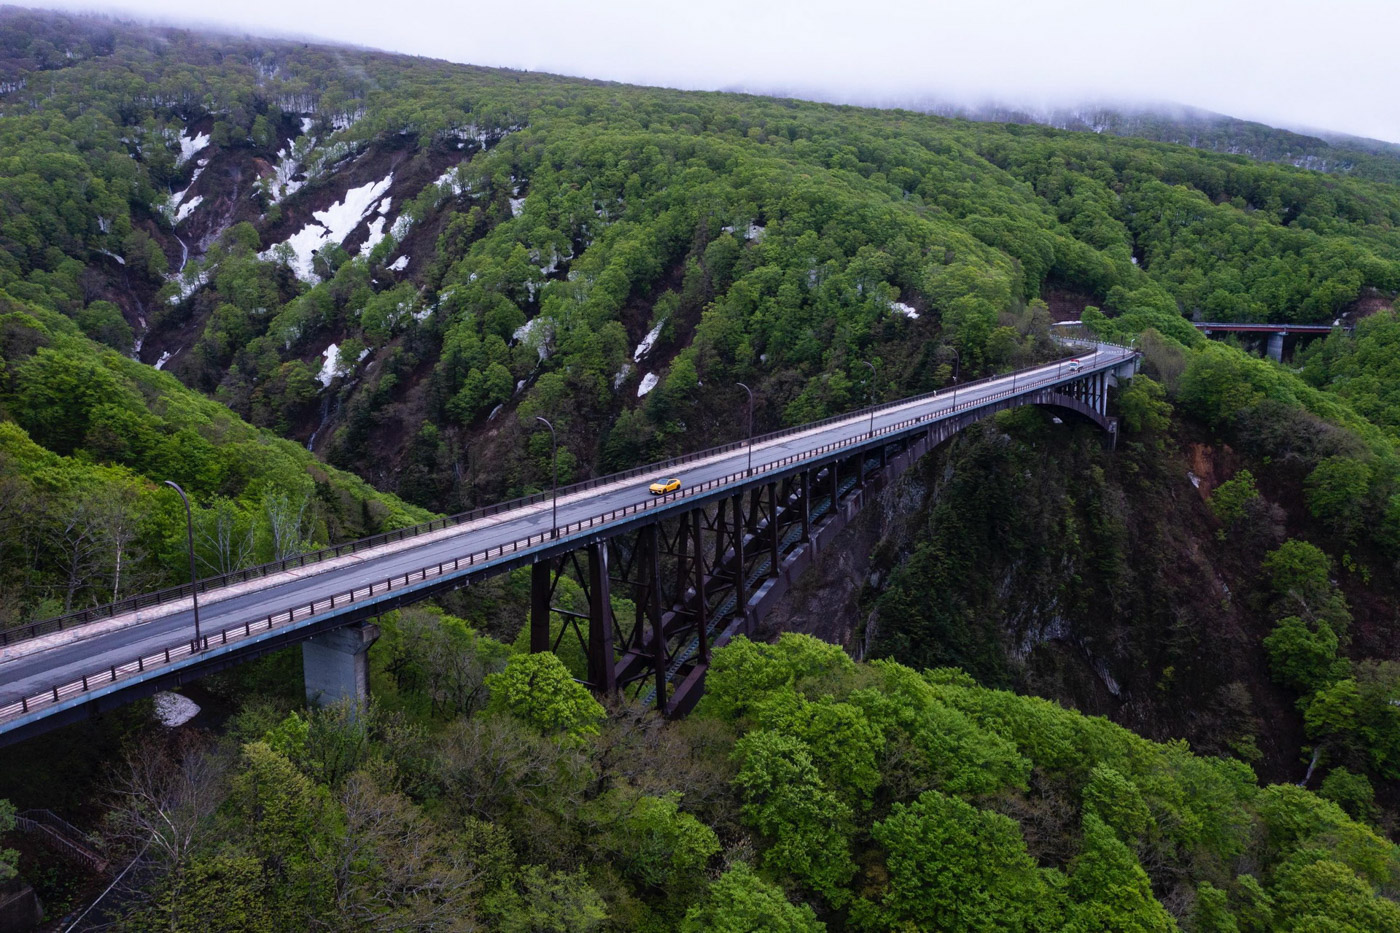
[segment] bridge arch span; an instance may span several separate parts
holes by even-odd
[[[1046,390],[1028,399],[1023,403],[1045,408],[1069,412],[1097,426],[1106,433],[1116,434],[1116,422],[1091,404],[1063,393]]]

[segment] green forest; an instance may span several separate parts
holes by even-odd
[[[114,841],[148,848],[157,879],[122,928],[228,931],[407,929],[533,931],[1112,930],[1308,931],[1400,929],[1400,907],[1393,903],[1400,849],[1347,813],[1355,780],[1331,780],[1321,796],[1288,784],[1260,787],[1247,764],[1192,754],[1183,742],[1159,744],[1047,701],[980,687],[966,673],[946,668],[920,672],[891,660],[855,664],[841,649],[802,635],[785,635],[771,646],[740,639],[716,652],[706,697],[692,717],[669,723],[635,709],[604,709],[551,654],[522,654],[474,635],[460,620],[414,609],[391,621],[392,656],[376,674],[377,705],[356,717],[344,707],[284,714],[267,702],[248,703],[217,743],[188,736],[134,746],[115,775],[105,830]],[[418,717],[426,683],[468,679],[480,690],[446,716]],[[406,637],[426,625],[475,654],[480,664],[467,673],[450,656]]]
[[[525,653],[528,580],[518,572],[382,619],[368,710],[306,708],[295,648],[200,684],[219,718],[174,731],[155,724],[149,701],[0,752],[0,799],[57,810],[94,833],[116,864],[142,859],[110,922],[133,930],[1362,931],[1400,930],[1400,629],[1400,308],[1400,163],[1377,151],[1356,172],[1329,174],[1143,139],[753,96],[645,88],[309,44],[216,35],[0,7],[0,628],[90,608],[186,579],[184,507],[166,479],[191,493],[199,574],[224,573],[548,488],[552,451],[536,415],[558,427],[561,484],[737,439],[749,385],[757,432],[789,426],[1061,356],[1050,325],[1069,320],[1143,351],[1143,373],[1113,392],[1118,444],[1033,408],[1001,413],[933,451],[814,569],[832,602],[791,612],[792,631],[718,650],[697,712],[675,722],[578,686],[581,657]],[[0,833],[0,880],[17,869],[59,913],[97,895],[13,831]],[[1330,324],[1327,338],[1291,344],[1282,365],[1198,333],[1193,320]]]

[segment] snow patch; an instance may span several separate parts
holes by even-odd
[[[534,347],[541,361],[547,360],[552,352],[551,346],[553,334],[552,324],[542,317],[537,317],[528,321],[514,332],[513,336],[516,342],[525,345]]]
[[[364,110],[358,110],[352,113],[345,113],[337,114],[332,117],[331,123],[333,130],[338,131],[347,129],[364,116]]]
[[[360,255],[366,256],[386,237],[384,228],[387,222],[386,218],[382,215],[370,222],[367,239],[360,249]],[[385,198],[386,204],[389,199]]]
[[[273,167],[274,173],[270,184],[271,190],[270,195],[272,202],[276,203],[294,194],[306,182],[293,180],[302,170],[302,161],[296,154],[295,145],[290,153],[284,147],[277,151],[278,160]]]
[[[643,339],[634,352],[634,362],[640,362],[643,356],[649,353],[659,336],[664,326],[665,321],[658,323]]]
[[[551,249],[551,257],[548,263],[539,267],[540,271],[543,275],[547,276],[557,271],[559,263],[561,259],[557,252]]]
[[[434,184],[439,190],[446,188],[452,196],[459,196],[472,190],[470,182],[462,180],[460,169],[467,163],[460,163],[459,165],[451,167],[440,176]]]
[[[637,391],[637,397],[643,397],[656,387],[659,382],[659,376],[654,373],[647,373],[642,378]]]
[[[410,261],[410,256],[406,254],[401,256],[392,263],[387,268],[393,271],[400,272],[404,271],[407,267]]]
[[[624,363],[622,367],[614,377],[612,385],[614,391],[618,390],[625,381],[630,375],[632,371],[632,364],[628,363]]]
[[[154,365],[154,369],[161,370],[164,366],[171,358],[173,354],[171,351],[164,351],[158,360]]]
[[[174,225],[178,225],[189,217],[193,212],[204,200],[202,196],[197,195],[189,201],[181,205],[175,215],[174,221]]]
[[[182,135],[178,140],[180,147],[180,154],[177,158],[176,163],[177,168],[187,162],[194,156],[209,146],[210,135],[202,133],[197,135],[189,136]]]
[[[309,116],[302,116],[300,119],[301,134],[305,135],[309,133],[311,128],[314,124],[314,118]]]
[[[332,243],[340,244],[377,205],[391,184],[394,176],[391,174],[378,182],[370,182],[346,192],[344,199],[333,204],[325,210],[313,213],[313,221],[284,241],[292,250],[291,266],[298,278],[313,283],[320,280],[313,270],[314,253]],[[273,260],[279,243],[258,255],[265,260]]]
[[[331,343],[324,351],[324,360],[323,365],[317,377],[324,388],[328,388],[337,374],[340,360],[339,346],[335,343]]]
[[[160,692],[154,696],[155,716],[166,727],[175,727],[183,725],[193,719],[201,710],[200,706],[190,699],[182,695],[170,692]]]
[[[523,197],[519,198],[509,198],[510,211],[513,217],[519,217],[523,211],[523,205],[526,199]]]
[[[178,283],[177,293],[170,297],[169,301],[170,305],[178,305],[186,300],[206,284],[209,278],[209,273],[203,269],[196,274],[183,271],[183,261],[182,264],[182,271],[169,277]]]
[[[915,308],[905,303],[892,301],[889,306],[891,310],[910,319],[918,319],[919,315]]]
[[[172,195],[162,211],[173,226],[188,216],[188,212],[176,213],[198,180],[209,160],[203,159],[192,175],[189,183],[186,188]]]

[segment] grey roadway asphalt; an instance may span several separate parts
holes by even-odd
[[[551,528],[550,502],[544,501],[424,538],[411,539],[363,551],[335,563],[343,565],[317,573],[314,565],[295,578],[292,572],[261,578],[252,590],[220,597],[215,590],[201,604],[201,629],[207,633],[258,619],[381,580],[537,534]],[[192,611],[171,606],[167,615],[119,626],[105,634],[45,648],[46,639],[14,645],[0,662],[0,707],[109,666],[123,663],[194,638]],[[562,525],[651,499],[646,487],[654,476],[596,487],[560,500],[557,515]],[[754,467],[830,443],[863,435],[870,428],[869,415],[859,416],[753,446]],[[679,467],[683,488],[745,469],[749,451],[741,448]],[[951,410],[955,400],[951,388],[935,398],[909,402],[875,414],[876,429],[917,416]],[[1063,363],[1053,363],[1016,377],[1017,391],[1073,379]],[[1011,377],[958,389],[957,404],[984,399],[1012,387]],[[1102,344],[1097,351],[1083,355],[1086,369],[1129,358],[1132,352]]]

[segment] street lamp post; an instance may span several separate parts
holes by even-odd
[[[558,475],[557,464],[557,435],[551,422],[544,417],[536,416],[536,420],[542,423],[550,430],[552,441],[552,469],[553,475],[552,484],[552,523],[551,538],[558,538],[557,505]]]
[[[874,407],[874,384],[876,377],[876,371],[872,363],[868,361],[860,361],[871,371],[871,385],[868,393],[871,410],[870,413],[870,426],[869,435],[873,440],[874,431],[873,424],[875,412]]]
[[[953,353],[954,357],[955,367],[953,375],[953,383],[954,387],[953,398],[953,411],[956,412],[957,408],[957,394],[958,384],[960,380],[960,354],[956,348],[948,344],[947,349]]]
[[[754,397],[752,391],[746,384],[740,382],[736,384],[746,392],[748,397],[747,442],[748,452],[746,476],[752,476],[752,451],[753,429],[753,411]]]
[[[175,482],[167,480],[163,483],[174,489],[180,496],[183,502],[187,517],[187,545],[192,595],[195,634],[194,643],[194,651],[202,650],[197,591],[197,578],[193,543],[192,512],[189,500],[184,490]]]

